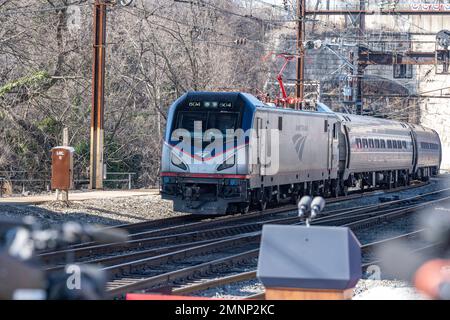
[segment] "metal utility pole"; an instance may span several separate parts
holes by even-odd
[[[360,6],[359,21],[358,28],[359,26],[358,39],[358,55],[357,78],[357,86],[356,109],[356,114],[361,115],[363,108],[363,82],[365,67],[361,62],[361,44],[365,35],[365,9],[366,7],[365,0],[360,0]]]
[[[296,95],[297,101],[296,106],[301,109],[303,104],[304,96],[304,57],[305,53],[304,50],[305,30],[306,0],[297,0],[297,15],[298,19],[297,36],[297,49],[298,53],[296,73]]]
[[[103,189],[104,139],[104,96],[105,74],[105,54],[106,32],[106,14],[107,6],[104,0],[95,0],[93,18],[94,37],[93,46],[93,67],[92,90],[91,132],[90,133],[90,189]]]

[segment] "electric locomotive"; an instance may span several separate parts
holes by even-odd
[[[349,188],[389,188],[409,184],[411,179],[425,180],[439,172],[442,152],[439,136],[434,130],[420,126],[386,119],[335,113],[322,104],[319,112],[303,111],[276,107],[265,104],[250,94],[238,92],[188,92],[174,102],[170,109],[162,152],[161,179],[161,198],[172,200],[176,211],[198,214],[215,215],[238,212],[247,212],[252,205],[264,210],[268,204],[289,201],[295,203],[304,195],[338,196],[347,194]]]

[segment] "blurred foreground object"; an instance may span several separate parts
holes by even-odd
[[[420,291],[424,293],[428,296],[433,299],[437,299],[450,300],[450,260],[437,259],[425,262],[414,274],[413,282],[416,288]]]
[[[74,222],[70,222],[49,229],[43,228],[31,216],[22,220],[0,219],[0,300],[44,300],[48,299],[57,300],[90,300],[103,299],[105,295],[106,276],[101,269],[88,265],[75,265],[67,264],[65,270],[59,273],[47,275],[36,254],[36,250],[55,250],[65,245],[83,242],[98,242],[107,243],[124,242],[127,238],[127,233],[122,230],[114,229],[102,229],[92,226],[84,226]]]
[[[416,250],[406,243],[400,242],[386,247],[380,248],[378,255],[381,262],[381,268],[384,277],[406,280],[413,284],[419,292],[431,299],[442,300],[450,300],[450,214],[434,214],[426,215],[421,223],[424,228],[424,240],[431,244],[424,250]]]
[[[336,300],[351,299],[354,288],[361,277],[361,251],[359,242],[349,228],[331,227],[311,227],[299,226],[265,225],[263,229],[258,266],[257,275],[266,288],[266,300],[280,299],[287,300]]]

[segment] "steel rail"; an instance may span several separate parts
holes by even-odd
[[[187,294],[206,290],[222,286],[245,281],[254,280],[257,278],[257,270],[252,270],[215,279],[203,281],[200,278],[198,283],[194,283],[184,286],[172,289],[172,294],[179,295]],[[415,239],[424,232],[424,228],[416,231],[370,243],[361,246],[362,254],[367,254],[374,251],[379,247],[395,241]],[[263,297],[264,293],[259,293],[248,297],[243,299],[255,299],[259,300]],[[367,268],[377,262],[374,260],[370,262],[362,264],[362,269],[364,273],[367,269]],[[429,248],[434,245],[428,245],[417,250],[424,250]]]
[[[221,240],[211,243],[180,250],[157,256],[145,258],[135,261],[123,263],[103,268],[102,270],[106,271],[109,275],[128,274],[135,272],[139,272],[145,269],[166,264],[188,258],[214,253],[228,248],[235,249],[259,244],[260,237],[260,233],[256,232],[252,234],[247,234],[244,236],[239,236],[228,239]]]
[[[123,297],[123,295],[131,291],[144,290],[153,286],[158,286],[163,283],[170,283],[186,277],[188,278],[194,274],[211,272],[219,270],[247,261],[252,258],[256,258],[260,250],[256,249],[231,256],[204,263],[194,266],[151,277],[150,278],[140,279],[135,282],[115,287],[113,280],[110,284],[108,295],[110,298]],[[121,285],[123,282],[119,282]]]
[[[88,257],[94,254],[112,254],[118,251],[123,250],[142,249],[146,247],[169,244],[176,242],[189,242],[196,246],[196,241],[204,241],[213,238],[230,236],[247,232],[252,232],[260,230],[264,224],[272,223],[273,224],[289,224],[302,223],[300,218],[294,216],[292,217],[287,217],[255,222],[233,226],[226,226],[184,233],[158,237],[152,237],[144,239],[132,240],[124,244],[110,244],[81,248],[75,250],[63,251],[56,255],[57,259],[62,260],[67,254],[71,254],[74,259],[80,259],[84,257]],[[395,203],[405,202],[418,197],[424,197],[428,195],[433,195],[445,190],[443,190],[429,193],[401,200],[397,200],[354,210],[334,215],[326,215],[314,221],[313,224],[334,224],[335,222],[342,223],[347,220],[349,224],[354,220],[360,220],[365,216],[382,216],[382,214],[387,214],[398,209],[388,209],[384,211],[374,213],[373,210],[377,210]],[[55,253],[50,254],[44,254],[40,256],[42,260],[48,264],[55,263]],[[433,202],[428,202],[421,205],[412,205],[405,207],[401,213],[410,212],[407,210],[415,210],[421,206],[425,206]],[[103,259],[102,262],[108,262],[108,259]],[[136,256],[142,255],[137,251]],[[113,257],[112,260],[117,260],[117,257]]]
[[[401,209],[388,213],[382,215],[383,219],[378,219],[378,217],[369,218],[367,219],[363,219],[358,225],[358,222],[348,223],[350,224],[343,224],[353,229],[363,226],[367,226],[369,221],[371,220],[372,224],[387,220],[389,217],[394,218],[398,217],[399,215],[408,213],[414,211],[414,208],[409,208],[406,210]],[[255,232],[249,236],[258,243],[262,232]],[[129,290],[130,288],[134,288],[132,282],[122,289],[125,290]],[[139,283],[139,287],[145,283],[146,279],[140,279]],[[434,203],[439,201],[443,201],[448,200],[449,197],[446,198],[432,201]],[[238,240],[240,238],[244,238],[250,235],[242,235],[242,236],[234,238],[234,240]],[[417,236],[415,233],[411,233],[404,236],[410,237]],[[213,243],[205,246],[217,246]],[[252,251],[258,252],[260,249],[255,249]],[[116,291],[121,290],[119,286],[118,288],[115,288]],[[380,245],[380,241],[375,244]],[[396,240],[400,239],[396,236]],[[421,207],[420,205],[415,207]],[[184,250],[189,251],[190,249]],[[217,249],[217,247],[214,248]]]
[[[295,205],[285,205],[280,207],[268,209],[262,212],[258,211],[243,215],[239,214],[235,215],[215,217],[216,216],[201,216],[187,215],[155,220],[105,227],[105,229],[118,228],[131,232],[130,239],[137,239],[154,235],[178,231],[186,230],[210,226],[215,223],[220,224],[224,222],[229,223],[265,217],[295,210],[298,210]],[[386,194],[391,193],[404,191],[421,187],[428,185],[430,183],[418,183],[413,185],[400,187],[388,190],[383,190],[377,189],[366,192],[360,192],[337,198],[327,198],[327,204],[337,203],[354,200],[366,196],[374,196],[380,193]],[[77,249],[94,246],[99,243],[91,242],[86,242],[61,248],[57,250],[45,251],[41,251],[40,254],[56,254],[64,250]],[[211,219],[210,221],[201,221]]]
[[[228,227],[228,226],[183,234],[182,236],[176,235],[150,239],[149,240],[155,240],[151,243],[154,245],[170,243],[174,241],[189,241],[186,243],[184,242],[180,244],[168,246],[135,252],[87,261],[90,264],[101,264],[106,265],[123,260],[136,259],[140,257],[147,257],[187,248],[205,243],[210,243],[214,241],[223,240],[239,234],[258,231],[261,230],[264,224],[289,224],[301,222],[301,218],[295,216],[267,221],[251,223],[232,227]],[[314,222],[314,224],[333,224],[336,219],[329,220],[327,216]],[[59,271],[64,268],[65,265],[61,265],[47,268],[46,271]],[[350,219],[351,222],[355,219],[360,219],[363,217],[354,215],[356,216],[346,217],[343,219]],[[341,216],[337,221],[343,223],[344,221]],[[373,215],[373,213],[366,213],[363,216],[369,215]],[[137,244],[142,245],[142,241]],[[81,261],[78,263],[85,263]],[[200,241],[199,239],[205,239]]]

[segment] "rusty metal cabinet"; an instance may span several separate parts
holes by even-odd
[[[73,189],[73,159],[74,149],[71,147],[56,147],[51,150],[52,152],[52,173],[51,186],[53,190],[57,189],[62,190],[68,190]]]

